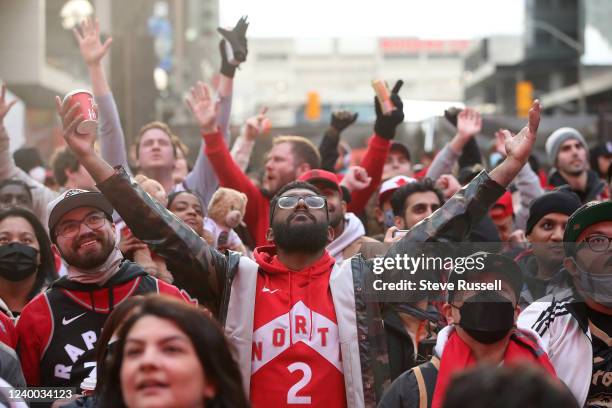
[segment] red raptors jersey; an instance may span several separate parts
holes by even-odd
[[[301,271],[291,271],[279,262],[271,246],[257,249],[254,255],[260,267],[258,278],[255,305],[250,396],[254,408],[273,407],[346,407],[346,398],[339,343],[338,326],[329,284],[329,280],[334,260],[327,252],[313,265]]]

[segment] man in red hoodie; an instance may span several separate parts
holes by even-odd
[[[219,130],[212,118],[217,117],[212,108],[214,104],[208,91],[193,92],[189,100],[189,105],[196,120],[199,124],[206,146],[205,151],[218,176],[221,186],[232,188],[245,193],[249,199],[244,219],[257,246],[266,244],[266,232],[268,226],[269,199],[286,184],[294,180],[307,171],[320,167],[320,156],[315,146],[305,138],[293,136],[281,136],[275,140],[266,160],[264,177],[262,183],[263,190],[258,189],[234,162]],[[370,186],[364,190],[356,191],[348,211],[358,212],[362,211],[371,195],[378,186],[381,180],[383,167],[389,150],[390,141],[395,135],[396,128],[404,119],[402,100],[397,96],[402,82],[398,81],[391,93],[391,100],[396,108],[389,114],[383,115],[377,99],[375,105],[377,117],[374,128],[374,136],[370,139],[368,150],[361,165],[372,179]]]
[[[154,246],[157,253],[163,256],[170,254],[185,258],[183,262],[203,265],[190,284],[208,286],[218,305],[218,316],[234,349],[245,389],[255,407],[307,405],[318,407],[361,407],[375,404],[389,380],[383,327],[377,304],[365,298],[368,276],[372,276],[372,263],[357,255],[338,266],[324,248],[333,238],[326,201],[317,188],[307,183],[295,182],[281,188],[271,201],[266,236],[271,245],[258,247],[254,252],[255,261],[232,252],[223,254],[212,248],[188,227],[131,182],[125,170],[115,170],[100,158],[93,147],[95,135],[77,135],[75,129],[83,119],[76,108],[62,110],[65,140],[91,174],[98,186],[139,239]],[[417,225],[389,249],[388,257],[413,252],[414,242],[422,242],[440,234],[461,240],[473,223],[482,218],[526,162],[533,146],[539,119],[539,103],[531,111],[529,125],[513,137],[507,132],[507,158],[489,174],[482,172],[446,202],[443,207]],[[213,127],[215,119],[214,106],[206,109],[204,125]]]

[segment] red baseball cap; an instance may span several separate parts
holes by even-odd
[[[489,212],[492,219],[498,220],[506,218],[514,214],[513,210],[512,197],[511,193],[507,190],[496,202],[492,207]]]
[[[299,176],[297,180],[299,181],[312,183],[313,184],[318,183],[322,183],[333,188],[337,190],[342,197],[343,193],[338,181],[338,178],[336,174],[325,170],[318,169],[314,169],[306,172]]]

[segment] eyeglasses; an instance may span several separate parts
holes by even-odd
[[[612,237],[608,237],[604,235],[592,235],[585,238],[583,242],[579,244],[579,248],[581,249],[588,245],[589,248],[594,252],[606,252],[609,248],[612,241]]]
[[[61,236],[65,238],[72,238],[78,235],[80,228],[81,224],[85,224],[89,228],[92,230],[97,230],[101,228],[104,224],[106,217],[102,212],[97,212],[88,215],[83,219],[79,221],[68,221],[61,224],[56,228],[56,236]]]
[[[301,199],[309,209],[320,209],[326,206],[326,199],[321,196],[281,196],[277,202],[279,208],[284,209],[292,209],[296,207]]]

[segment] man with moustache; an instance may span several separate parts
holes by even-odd
[[[256,248],[252,260],[235,252],[219,253],[131,182],[125,170],[114,169],[100,158],[93,147],[94,135],[77,135],[74,130],[83,119],[74,108],[62,114],[65,140],[94,178],[99,188],[120,214],[136,236],[152,247],[160,256],[181,256],[204,265],[193,285],[208,285],[219,306],[219,319],[224,326],[227,337],[234,347],[245,390],[254,406],[285,406],[307,404],[317,407],[361,407],[375,404],[389,380],[388,359],[378,304],[366,298],[366,282],[372,271],[372,262],[358,256],[338,265],[325,248],[335,237],[330,222],[327,200],[315,186],[302,182],[292,182],[280,188],[269,204],[266,237],[270,244]],[[514,137],[507,133],[507,159],[489,174],[483,172],[446,202],[442,208],[417,225],[401,240],[392,246],[386,256],[393,257],[411,252],[413,244],[450,231],[457,235],[465,234],[472,224],[486,214],[488,208],[500,195],[526,162],[533,146],[539,120],[539,105],[536,101],[531,112],[529,124]],[[199,114],[204,136],[215,132],[216,110],[212,104]]]
[[[26,382],[30,386],[57,387],[75,387],[79,391],[84,380],[95,382],[96,370],[94,347],[108,316],[115,306],[129,296],[151,293],[162,293],[185,299],[177,288],[148,275],[139,265],[123,259],[115,234],[115,226],[112,220],[113,208],[100,192],[69,189],[49,204],[49,228],[51,240],[67,265],[67,275],[56,281],[44,292],[35,297],[22,311],[17,326],[19,339],[18,350]]]
[[[600,200],[605,187],[605,182],[599,178],[598,174],[594,171],[589,169],[587,144],[581,133],[572,128],[564,127],[557,130],[550,135],[546,141],[545,147],[549,162],[556,170],[549,176],[549,184],[555,187],[568,184],[571,188],[579,197],[582,203],[586,203],[593,200]]]
[[[612,201],[588,203],[579,208],[568,220],[563,239],[565,253],[564,266],[571,276],[572,288],[556,292],[532,304],[521,313],[518,322],[519,327],[530,328],[536,331],[540,336],[557,374],[573,393],[580,406],[591,407],[609,406],[612,396],[612,312]]]

